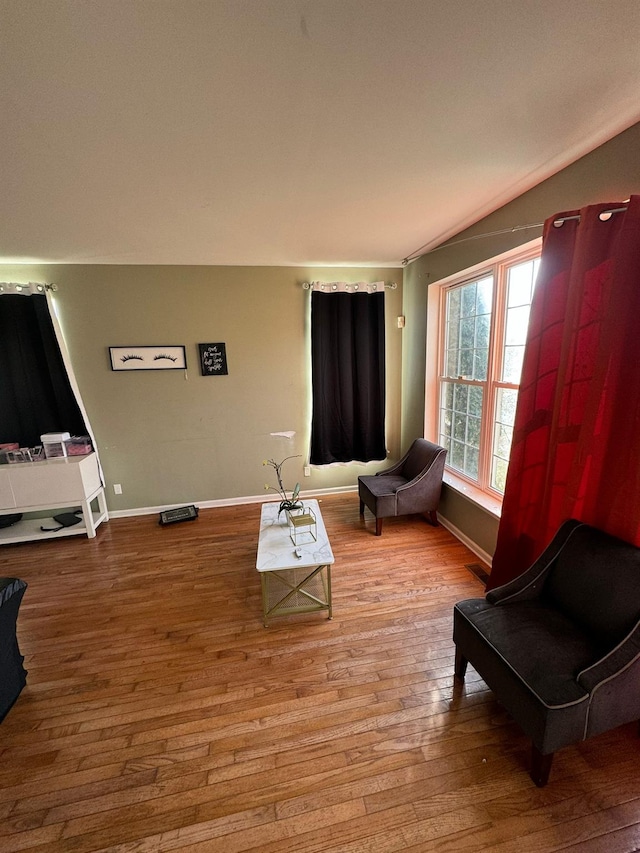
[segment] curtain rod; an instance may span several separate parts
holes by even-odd
[[[533,224],[521,225],[489,232],[473,235],[450,242],[443,243],[426,252],[422,253],[422,249],[429,244],[425,244],[414,252],[402,260],[402,265],[405,266],[411,261],[418,259],[422,256],[466,242],[514,232],[527,229],[542,227],[544,223],[531,223]]]
[[[383,282],[371,283],[340,283],[302,282],[302,288],[306,290],[313,289],[318,289],[323,291],[329,289],[336,292],[341,285],[345,290],[353,289],[355,292],[361,289],[370,289],[376,292],[380,284],[385,289],[395,290],[398,285],[394,282],[387,283]]]
[[[30,295],[38,293],[44,294],[49,291],[54,292],[58,290],[57,285],[51,283],[47,284],[31,282],[27,283],[4,282],[0,282],[0,294],[4,294],[15,293],[25,295]]]
[[[614,214],[628,211],[627,205],[620,207],[601,211],[598,218],[602,221],[606,221]],[[557,218],[553,222],[553,226],[559,228],[567,221],[576,220],[580,220],[580,214],[575,214]]]
[[[427,244],[425,244],[414,252],[402,260],[402,265],[405,266],[410,262],[419,258],[426,254],[457,245],[469,241],[491,237],[527,229],[544,227],[542,222],[523,225],[513,226],[514,227],[474,235],[450,242],[446,242],[426,252],[421,254],[422,250]],[[602,211],[598,216],[602,221],[606,221],[614,214],[627,211],[627,205]],[[576,214],[556,218],[552,224],[558,228],[567,221],[574,220],[580,220],[580,214]]]

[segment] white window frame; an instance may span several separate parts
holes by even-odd
[[[501,357],[504,350],[504,306],[506,286],[506,271],[508,267],[540,256],[543,241],[539,238],[429,285],[427,300],[427,327],[425,407],[424,435],[430,440],[439,443],[440,384],[444,377],[444,347],[446,294],[449,289],[475,280],[487,275],[494,275],[494,290],[488,371],[486,385],[486,399],[481,432],[481,451],[479,467],[479,483],[472,480],[459,471],[446,465],[444,479],[445,483],[495,516],[500,517],[503,495],[490,486],[490,471],[492,451],[492,438],[495,411],[488,412],[486,406],[494,406],[495,388],[508,388],[517,390],[519,386],[504,382],[499,379],[502,366]]]

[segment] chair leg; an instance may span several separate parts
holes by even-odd
[[[384,519],[376,517],[376,529],[375,534],[376,536],[380,536],[382,532],[382,528],[383,520]]]
[[[365,505],[364,501],[362,500],[360,500],[360,507],[359,509],[360,515],[364,515]]]
[[[440,525],[439,524],[437,516],[437,512],[436,510],[432,510],[427,512],[429,523],[436,527]]]
[[[464,681],[465,676],[468,662],[456,645],[455,654],[455,664],[454,671],[455,677],[463,681]]]
[[[532,744],[531,763],[531,770],[530,775],[536,786],[543,787],[547,784],[553,759],[553,753],[543,754]]]

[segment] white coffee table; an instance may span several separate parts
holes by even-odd
[[[317,500],[304,500],[304,506],[312,509],[316,517],[316,541],[300,545],[296,554],[296,547],[290,538],[287,518],[284,511],[278,516],[279,503],[266,503],[262,505],[256,567],[261,576],[264,627],[268,627],[270,617],[324,610],[328,611],[328,618],[332,619],[331,580],[331,566],[335,561]]]

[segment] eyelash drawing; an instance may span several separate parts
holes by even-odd
[[[109,352],[112,371],[140,371],[153,370],[157,371],[170,370],[186,370],[187,363],[185,346],[181,345],[158,344],[160,345],[153,345],[109,347]]]

